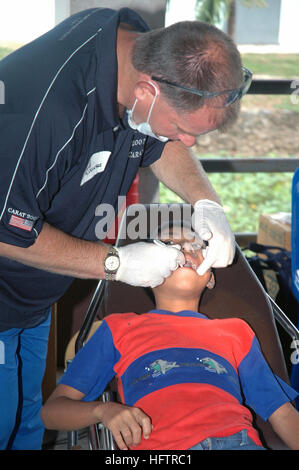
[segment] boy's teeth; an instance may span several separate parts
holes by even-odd
[[[188,267],[193,269],[196,270],[196,265],[192,263],[189,261],[187,261],[184,265],[184,267]]]

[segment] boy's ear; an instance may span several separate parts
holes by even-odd
[[[206,287],[209,289],[213,289],[215,286],[215,277],[213,272],[211,272],[211,275]]]

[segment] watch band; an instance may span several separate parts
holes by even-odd
[[[116,273],[111,273],[105,272],[105,280],[110,281],[115,281],[116,279]]]
[[[113,246],[111,246],[106,256],[106,258],[111,255],[115,255],[119,257],[119,254],[117,249]]]

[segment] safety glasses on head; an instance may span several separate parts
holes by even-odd
[[[212,92],[200,90],[175,83],[170,81],[166,79],[155,76],[151,76],[151,79],[157,82],[163,83],[169,86],[175,87],[187,92],[200,96],[204,99],[209,99],[209,105],[212,107],[221,108],[226,107],[230,105],[236,101],[241,99],[248,91],[250,87],[252,80],[252,72],[246,68],[242,66],[243,76],[244,76],[242,86],[238,88],[231,90],[225,90],[216,92]]]

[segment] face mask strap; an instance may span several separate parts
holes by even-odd
[[[155,91],[155,95],[151,105],[149,111],[147,118],[146,123],[149,123],[149,121],[152,111],[154,105],[157,97],[158,93],[156,86],[151,82],[147,82],[152,85]],[[133,115],[134,111],[137,103],[138,102],[138,98],[136,98],[132,108],[131,111],[131,116],[134,120]]]
[[[133,114],[133,113],[135,109],[136,105],[138,101],[138,99],[136,98],[132,108],[131,111],[132,116]]]
[[[149,123],[149,121],[152,111],[153,108],[157,97],[158,96],[158,92],[156,86],[151,82],[147,82],[150,84],[154,87],[155,93],[155,95],[151,105],[150,108],[146,122]]]
[[[128,116],[128,121],[129,125],[132,129],[136,130],[136,129],[148,136],[153,137],[161,141],[162,142],[167,142],[169,139],[166,137],[162,136],[158,136],[154,134],[152,130],[149,122],[154,104],[158,95],[158,91],[156,86],[151,82],[147,82],[154,87],[155,91],[155,95],[151,104],[147,118],[146,122],[137,125],[135,121],[134,120],[133,114],[138,100],[138,98],[136,98],[132,108],[131,110],[127,110]]]

